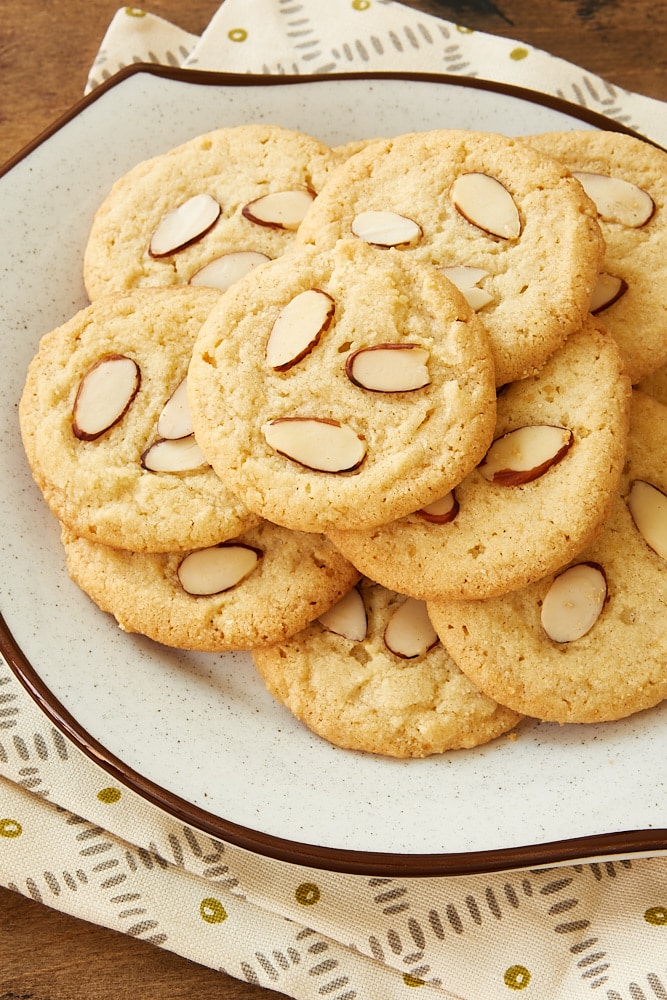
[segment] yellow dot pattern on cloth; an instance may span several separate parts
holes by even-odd
[[[519,61],[525,58],[530,54],[527,48],[521,47],[516,47],[510,51],[510,58],[515,61]]]
[[[146,16],[146,12],[138,8],[129,7],[125,7],[124,10],[125,15],[132,17],[139,18]]]
[[[295,897],[298,903],[305,906],[313,905],[319,902],[321,894],[318,886],[314,883],[305,882],[299,885],[295,891]]]
[[[504,981],[506,986],[514,990],[523,990],[529,985],[531,977],[529,970],[523,966],[519,965],[515,965],[507,969],[504,975]]]
[[[228,33],[228,37],[230,41],[238,43],[246,41],[248,37],[248,33],[246,29],[242,28],[233,28]]]
[[[213,897],[207,897],[200,902],[200,914],[203,920],[211,924],[221,923],[227,919],[227,913],[222,904],[219,900]]]
[[[4,818],[0,820],[0,836],[10,839],[20,836],[22,832],[22,826],[18,821],[12,818]]]
[[[648,909],[644,914],[644,918],[647,923],[657,926],[663,926],[667,925],[667,906],[656,906]]]
[[[118,801],[121,797],[121,792],[118,788],[112,787],[106,787],[97,792],[97,799],[106,804],[112,804]]]
[[[352,0],[352,8],[358,11],[364,11],[368,9],[371,5],[370,0]]]
[[[403,976],[403,980],[406,986],[411,987],[419,987],[425,985],[425,981],[418,978],[406,972]]]

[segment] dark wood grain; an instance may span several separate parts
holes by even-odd
[[[406,0],[407,5],[445,18],[468,27],[523,41],[579,65],[621,87],[667,101],[667,34],[662,4],[646,0],[519,0],[410,0]]]
[[[143,1000],[187,1000],[216,996],[231,1000],[267,1000],[278,995],[207,969],[135,939],[72,918],[0,888],[0,1000],[116,1000],[133,997]],[[667,49],[661,4],[642,0],[411,0],[407,5],[472,28],[522,40],[582,66],[622,87],[667,101]],[[0,110],[0,162],[11,157],[80,99],[92,63],[109,22],[118,7],[117,0],[70,0],[66,5],[45,3],[40,0],[0,0],[0,71],[2,82]],[[142,6],[194,33],[201,33],[219,5],[219,0],[154,0]]]
[[[522,40],[569,60],[625,88],[667,100],[667,47],[660,5],[648,0],[497,0],[404,0],[407,6],[444,17],[468,27]],[[79,100],[91,65],[106,29],[118,6],[116,0],[72,0],[64,7],[35,0],[0,0],[0,73],[2,77],[2,97],[0,105],[0,162],[5,161]],[[195,34],[202,32],[219,6],[218,0],[192,0],[185,5],[177,0],[152,0],[145,8]],[[60,28],[65,16],[68,26]]]
[[[135,1000],[190,1000],[216,997],[225,1000],[268,1000],[281,994],[233,979],[215,970],[202,967],[153,945],[66,915],[4,888],[0,888],[0,1000]]]

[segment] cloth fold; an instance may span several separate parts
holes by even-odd
[[[339,1000],[398,1000],[417,988],[421,997],[497,1000],[519,994],[537,1000],[576,1000],[594,993],[609,1000],[667,997],[667,859],[623,859],[542,870],[416,879],[346,875],[287,864],[217,841],[184,824],[121,785],[61,734],[28,695],[5,662],[0,660],[0,883],[47,905],[150,942],[217,970],[301,1000],[329,997]],[[119,8],[106,32],[86,86],[88,92],[126,64],[144,62],[245,73],[323,73],[348,70],[414,70],[477,76],[539,90],[593,108],[660,142],[667,142],[667,116],[662,103],[621,89],[583,69],[519,42],[486,35],[384,0],[225,0],[200,38],[140,8]]]
[[[87,82],[87,93],[120,68],[136,61],[155,62],[187,68],[240,73],[299,74],[378,70],[459,74],[520,86],[568,100],[620,122],[659,143],[667,145],[667,116],[662,102],[622,88],[574,64],[518,40],[494,36],[417,11],[393,0],[333,0],[325,5],[319,0],[225,0],[199,39],[152,14],[136,8],[120,8],[110,23]]]

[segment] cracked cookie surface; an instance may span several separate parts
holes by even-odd
[[[326,531],[327,527],[368,525],[386,522],[431,501],[463,478],[484,453],[492,436],[496,409],[494,373],[486,332],[459,292],[433,268],[409,260],[396,251],[380,251],[350,239],[323,253],[309,247],[284,256],[243,279],[227,292],[197,338],[187,381],[197,439],[216,472],[253,511],[276,523],[299,530]],[[313,292],[327,295],[333,311],[301,354],[276,369],[267,361],[267,347],[278,320],[294,302],[310,302]],[[376,358],[400,357],[383,389],[368,388],[368,372],[358,376],[354,355],[367,348],[373,370]],[[308,457],[296,457],[271,436],[291,421],[286,430],[309,433],[312,447]],[[403,357],[417,349],[427,384],[405,388]],[[343,438],[343,468],[322,469],[330,435]]]
[[[604,247],[594,205],[563,165],[518,140],[491,133],[447,129],[407,134],[370,143],[340,165],[306,215],[297,234],[297,243],[325,247],[359,230],[357,222],[369,212],[387,212],[412,221],[419,229],[409,244],[402,244],[399,253],[441,267],[470,267],[482,273],[475,278],[488,301],[478,310],[491,338],[498,386],[535,372],[570,333],[579,328],[587,314]],[[508,230],[493,231],[499,215],[507,209],[514,218]]]
[[[490,481],[481,463],[454,490],[456,508],[451,519],[439,522],[416,512],[393,523],[364,531],[330,531],[331,539],[362,572],[389,587],[422,599],[479,599],[519,589],[568,561],[595,536],[611,505],[624,463],[631,390],[616,343],[592,317],[545,365],[540,373],[507,386],[499,395],[494,440],[509,442],[504,454],[505,463],[514,459],[513,452],[530,456],[522,472],[499,469]],[[535,448],[511,443],[510,433],[517,431],[562,430],[569,438],[564,453],[538,456]]]
[[[21,430],[26,454],[34,477],[53,513],[79,535],[116,547],[144,551],[166,551],[215,542],[238,533],[259,519],[227,489],[203,458],[195,468],[178,472],[150,471],[144,464],[143,454],[157,438],[160,412],[186,375],[192,349],[200,327],[221,296],[213,290],[182,287],[178,289],[149,289],[99,299],[44,336],[30,365],[19,408]],[[75,400],[87,373],[103,359],[116,356],[128,357],[140,371],[140,386],[121,417],[100,435],[90,440],[77,436],[73,423]]]
[[[415,658],[405,659],[391,651],[384,642],[385,630],[393,614],[400,608],[406,598],[364,579],[359,587],[368,617],[367,635],[357,643],[332,632],[316,621],[290,640],[252,651],[253,659],[270,692],[310,729],[338,746],[394,757],[421,757],[484,744],[511,730],[520,720],[520,715],[500,706],[479,692],[454,663],[440,643]]]
[[[84,255],[84,280],[90,299],[112,292],[147,286],[169,286],[187,283],[205,266],[225,255],[251,252],[273,259],[283,254],[294,242],[294,225],[285,226],[278,216],[259,223],[243,210],[259,198],[285,192],[316,195],[341,156],[311,135],[273,125],[250,124],[218,129],[201,135],[139,164],[116,181],[94,216]],[[193,219],[189,242],[179,249],[154,256],[150,251],[153,236],[166,217],[176,210],[188,217],[188,207],[197,208],[201,202],[191,202],[192,198],[213,200],[220,212],[199,225]],[[191,220],[181,218],[180,230],[184,233]]]

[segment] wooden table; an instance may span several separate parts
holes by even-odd
[[[179,1000],[214,996],[232,1000],[269,1000],[272,992],[224,976],[138,940],[67,917],[8,890],[0,889],[0,1000],[23,997],[33,1000],[123,1000],[132,996],[146,1000]],[[525,41],[578,64],[626,88],[667,101],[667,33],[654,0],[600,0],[594,4],[567,0],[461,0],[407,0],[408,5],[476,29]],[[89,70],[106,29],[118,6],[117,0],[71,0],[65,5],[45,4],[38,0],[0,0],[0,69],[2,76],[0,115],[0,163],[12,156],[80,99]],[[150,0],[143,7],[197,34],[202,32],[218,7],[220,0]]]

